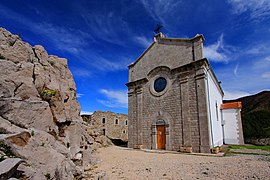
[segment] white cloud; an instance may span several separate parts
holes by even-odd
[[[262,78],[265,78],[270,79],[270,71],[268,72],[266,72],[262,74]]]
[[[238,70],[239,64],[237,64],[234,69],[234,75],[237,76],[238,76]]]
[[[242,91],[224,91],[224,100],[231,100],[238,99],[238,98],[251,95],[250,93]]]
[[[204,53],[205,57],[209,58],[211,60],[209,61],[218,62],[227,62],[228,60],[227,53],[229,52],[224,46],[223,34],[221,34],[217,42],[211,45],[207,46],[204,47]]]
[[[106,99],[107,100],[99,100],[101,99],[97,100],[102,104],[108,107],[119,108],[127,108],[128,104],[128,102],[127,91],[123,90],[113,90],[101,89],[100,92],[101,94],[105,95]]]
[[[250,14],[250,18],[253,20],[257,21],[261,21],[265,19],[270,17],[270,1],[268,0],[227,0],[227,1],[232,7],[233,13],[236,14],[241,14],[247,12],[251,13]]]
[[[83,96],[84,96],[84,94],[78,93],[76,93],[76,97],[79,98]]]
[[[86,111],[81,110],[80,115],[92,115],[93,113],[94,112]]]

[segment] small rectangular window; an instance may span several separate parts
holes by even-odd
[[[102,129],[102,135],[106,136],[104,135],[106,135],[106,130],[104,129]]]
[[[106,120],[105,121],[105,117],[102,118],[102,123],[105,124]]]
[[[125,120],[125,125],[128,125],[128,120]]]
[[[119,124],[118,119],[115,119],[115,123],[116,125]]]

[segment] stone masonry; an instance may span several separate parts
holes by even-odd
[[[210,140],[207,101],[207,86],[206,73],[210,74],[216,81],[216,78],[211,69],[207,59],[203,58],[202,45],[204,39],[202,35],[197,35],[193,38],[189,39],[185,39],[165,38],[161,33],[155,36],[155,40],[150,46],[133,64],[129,65],[128,99],[129,129],[129,138],[128,147],[135,148],[158,149],[157,144],[157,126],[161,125],[165,126],[166,141],[165,150],[179,151],[181,147],[192,147],[194,152],[209,152],[210,146]],[[155,81],[161,77],[166,79],[166,88],[160,92],[155,91]]]
[[[105,135],[111,139],[120,139],[123,141],[128,141],[128,116],[125,114],[120,114],[108,111],[105,112],[101,111],[96,111],[91,115],[82,115],[84,121],[88,122],[91,127],[97,131],[96,133],[97,133],[101,135]]]

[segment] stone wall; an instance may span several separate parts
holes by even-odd
[[[188,147],[192,146],[194,152],[209,152],[210,148],[210,137],[207,98],[207,71],[212,72],[207,60],[203,58],[202,47],[203,49],[203,36],[198,35],[190,39],[180,39],[156,37],[155,42],[132,64],[129,67],[128,97],[129,121],[129,139],[128,146],[132,148],[138,148],[157,149],[157,127],[162,120],[165,126],[166,142],[165,150],[171,150],[178,151],[182,147]],[[160,77],[165,78],[167,83],[166,88],[161,92],[155,92],[154,88],[154,81]]]
[[[98,133],[104,135],[105,135],[111,139],[120,139],[123,141],[127,141],[128,139],[128,124],[127,126],[128,120],[128,116],[125,114],[120,114],[108,111],[104,112],[100,111],[96,111],[91,115],[82,115],[82,116],[85,122],[86,120],[90,126],[94,130]]]
[[[159,68],[151,73],[149,75],[145,80],[129,84],[129,138],[129,147],[136,148],[140,146],[143,148],[152,149],[156,149],[156,126],[158,120],[164,120],[166,127],[166,149],[176,151],[180,150],[180,147],[187,147],[192,146],[194,152],[209,152],[210,147],[209,140],[208,117],[206,99],[206,81],[205,70],[208,65],[205,60],[201,60],[182,67],[171,70],[168,68]],[[168,82],[168,88],[161,96],[155,95],[151,92],[152,83],[158,76],[166,77]]]

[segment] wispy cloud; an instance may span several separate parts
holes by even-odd
[[[267,57],[264,57],[254,62],[253,67],[253,69],[259,70],[259,71],[263,70],[270,69],[270,56],[265,56]]]
[[[88,27],[95,36],[97,39],[114,44],[120,45],[124,45],[126,41],[127,40],[123,39],[123,35],[126,34],[130,33],[129,27],[126,22],[122,18],[118,16],[114,16],[114,13],[110,12],[106,13],[99,13],[95,12],[97,13],[81,13],[81,16],[85,22]]]
[[[250,93],[242,91],[224,91],[225,97],[224,95],[224,100],[229,100],[238,99],[238,98],[246,96],[251,95]]]
[[[239,64],[237,64],[234,69],[234,75],[237,76],[238,76],[238,70]]]
[[[223,34],[221,34],[217,42],[211,45],[207,46],[204,47],[204,53],[205,57],[209,58],[211,60],[209,61],[218,62],[228,62],[228,58],[229,50],[225,46],[223,36]]]
[[[139,0],[139,2],[143,5],[145,9],[153,19],[157,22],[162,23],[163,26],[169,27],[169,26],[166,22],[166,21],[174,12],[173,10],[177,9],[177,7],[183,2],[179,0]]]
[[[153,40],[144,36],[135,36],[134,38],[134,42],[141,45],[143,47],[147,48],[153,41]]]
[[[44,21],[36,22],[30,19],[25,17],[25,16],[14,11],[0,4],[0,12],[5,18],[10,19],[10,20],[20,24],[22,28],[25,28],[32,32],[36,34],[44,37],[54,45],[54,47],[60,50],[69,52],[70,53],[74,54],[78,53],[81,47],[85,46],[88,41],[92,41],[92,36],[89,34],[77,29],[69,28],[71,27],[58,26]]]
[[[78,93],[76,93],[76,97],[79,98],[83,96],[84,96],[84,94]]]
[[[103,58],[104,57],[97,57],[97,59],[95,59],[95,63],[91,65],[99,70],[104,71],[114,71],[123,70],[127,69],[127,67],[131,62],[131,60],[126,58],[123,58],[119,57],[118,59],[111,59],[111,60]]]
[[[227,0],[227,1],[232,7],[233,13],[236,14],[241,14],[247,12],[251,15],[250,16],[251,20],[257,21],[261,21],[265,19],[270,17],[270,1],[268,0]]]
[[[266,43],[262,44],[257,44],[254,46],[248,49],[247,49],[246,53],[248,54],[255,55],[267,53],[270,51],[270,48],[268,44]]]
[[[38,34],[42,35],[46,37],[51,41],[52,41],[55,46],[60,50],[62,50],[75,54],[79,53],[81,48],[85,46],[86,46],[89,41],[92,41],[92,37],[91,35],[80,30],[74,29],[73,28],[56,26],[56,25],[44,22],[42,23],[36,24],[32,27],[32,31],[33,31],[37,34]]]
[[[268,72],[266,72],[262,74],[262,78],[270,79],[270,71]]]
[[[92,77],[92,74],[90,70],[89,72],[89,69],[82,68],[72,67],[71,66],[71,71],[73,75],[73,76],[80,77]]]
[[[123,90],[113,90],[101,89],[100,92],[101,94],[105,95],[105,100],[98,99],[98,103],[99,102],[104,105],[108,107],[117,108],[127,108],[128,104],[127,91]]]

